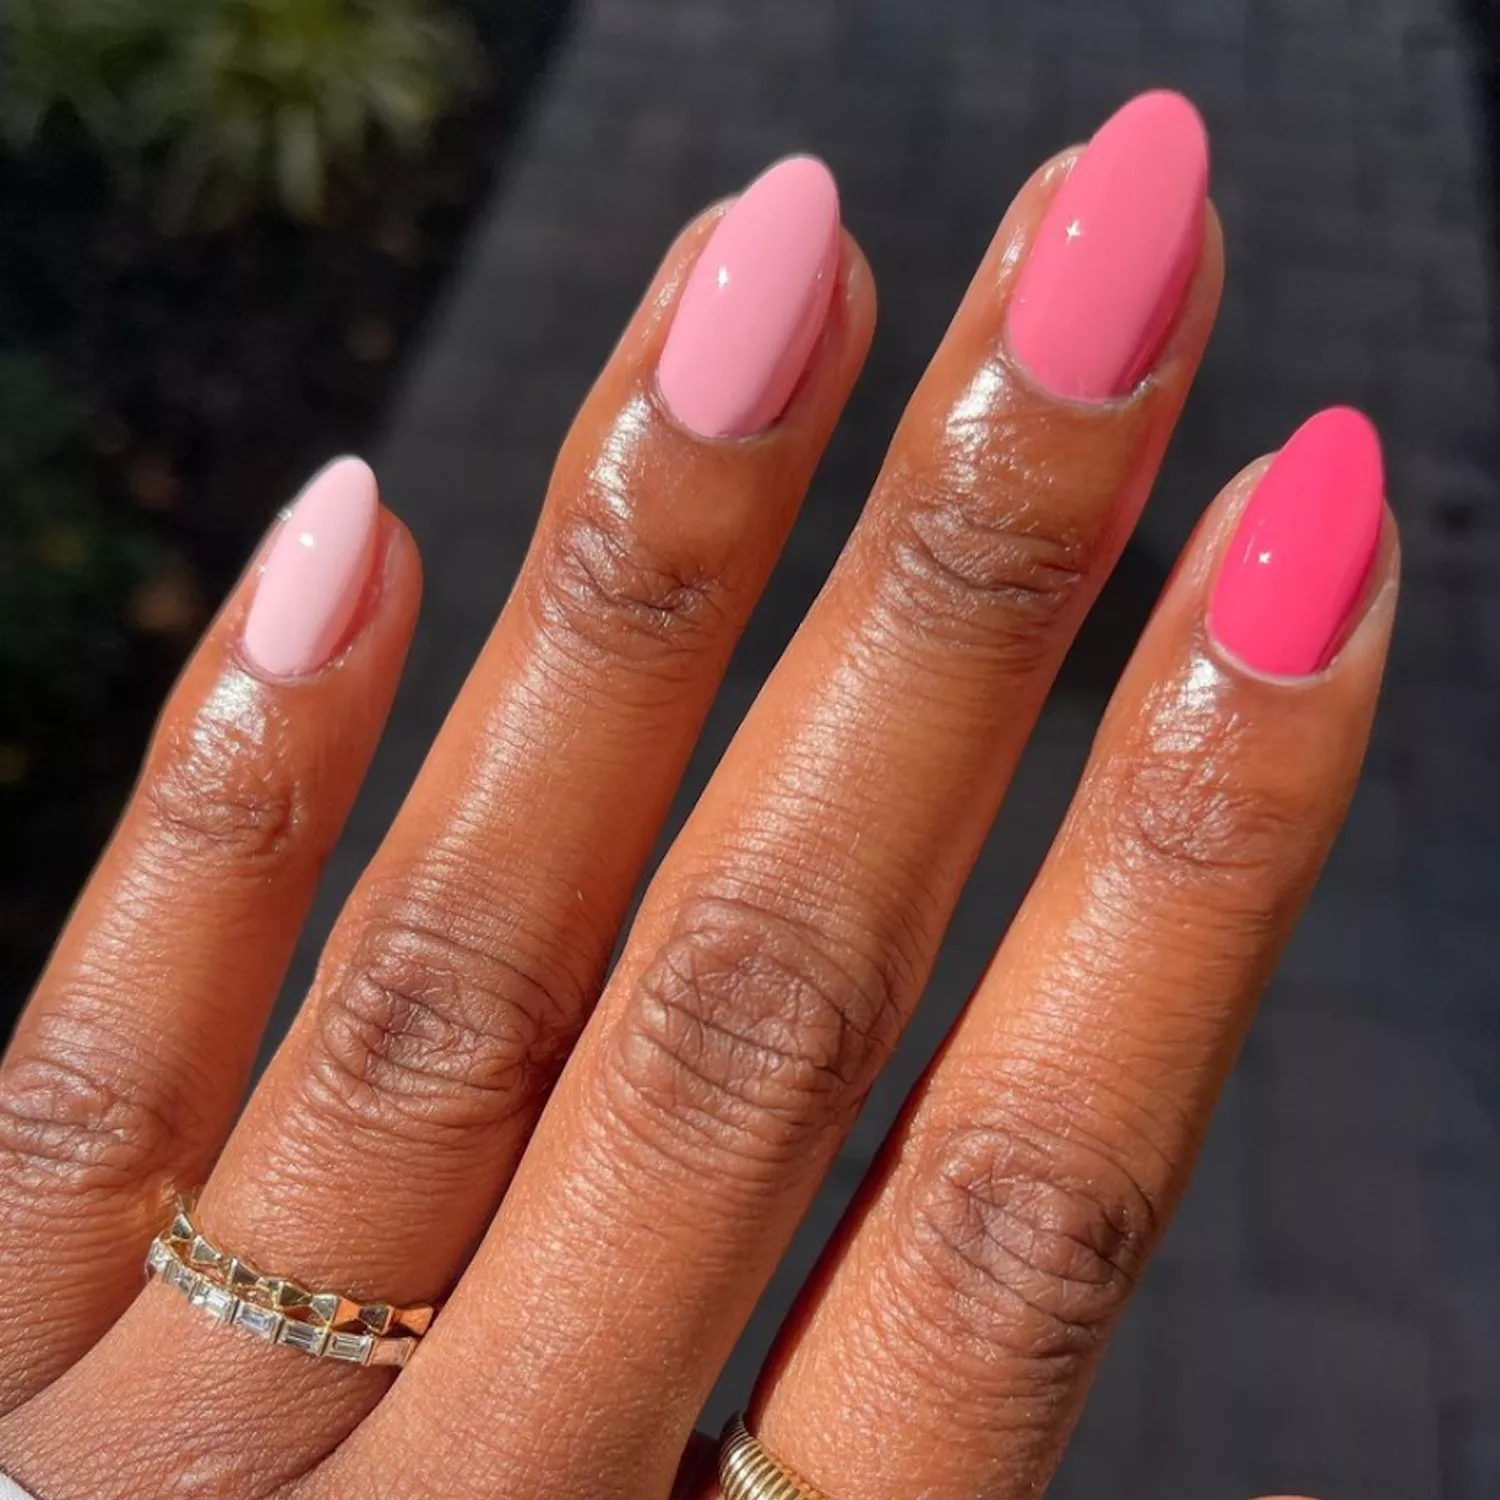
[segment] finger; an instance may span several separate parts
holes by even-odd
[[[1189,550],[1116,695],[1065,826],[996,961],[889,1142],[773,1362],[756,1428],[768,1449],[831,1494],[890,1500],[918,1489],[933,1500],[1034,1496],[1047,1486],[1099,1357],[1181,1192],[1252,1009],[1318,873],[1355,786],[1381,679],[1396,598],[1394,528],[1379,542],[1384,512],[1378,443],[1363,418],[1335,411],[1308,424],[1269,471],[1261,463],[1223,496]]]
[[[432,1482],[446,1494],[665,1495],[704,1395],[918,994],[948,916],[1057,665],[1141,505],[1211,326],[1220,278],[1219,239],[1205,227],[1202,129],[1182,101],[1170,102],[1176,155],[1162,214],[1145,213],[1168,240],[1150,267],[1178,292],[1174,340],[1161,354],[1160,285],[1136,301],[1154,373],[1133,395],[1064,401],[1021,374],[1001,335],[1017,274],[1071,159],[1031,183],[1003,229],[912,402],[852,543],[655,880],[597,1016],[571,1063],[493,1228],[423,1359],[335,1464],[330,1479],[380,1450],[431,1448],[438,1430],[465,1432],[463,1464],[435,1454]],[[1108,380],[1135,379],[1135,359],[1117,359]]]
[[[338,922],[307,1005],[254,1097],[201,1202],[204,1227],[235,1254],[303,1280],[401,1304],[434,1300],[451,1283],[486,1224],[555,1073],[593,1001],[625,910],[739,631],[772,565],[867,348],[873,321],[872,282],[852,242],[839,237],[835,187],[822,165],[800,158],[775,169],[732,209],[704,216],[678,243],[577,419],[559,460],[536,539],[501,618],[393,829]],[[214,1419],[275,1434],[262,1448],[240,1443],[234,1458],[257,1483],[279,1484],[337,1443],[389,1382],[389,1372],[343,1369],[234,1337],[217,1350],[225,1403],[208,1416],[195,1390],[188,1444],[203,1444]],[[152,1289],[94,1360],[100,1383],[131,1369],[149,1424],[172,1422],[181,1339],[202,1333],[167,1289]],[[161,1384],[140,1381],[142,1366],[161,1372]]]
[[[380,510],[372,474],[355,459],[324,470],[287,515],[198,648],[165,708],[136,790],[37,987],[0,1069],[0,1331],[7,1348],[0,1402],[11,1406],[69,1365],[120,1313],[139,1289],[141,1258],[172,1190],[202,1180],[238,1107],[262,1029],[318,878],[381,731],[412,630],[421,585],[415,548],[402,527]]]

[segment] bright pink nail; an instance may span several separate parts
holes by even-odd
[[[1208,140],[1202,120],[1185,97],[1154,91],[1129,102],[1100,129],[1053,200],[1017,284],[1008,313],[1008,342],[1014,355],[1046,390],[1066,399],[1095,404],[1130,392],[1152,368],[1174,323],[1202,251],[1208,177]]]
[[[1308,675],[1324,668],[1336,653],[1364,589],[1377,552],[1384,506],[1383,464],[1379,436],[1369,420],[1353,409],[1337,408],[1316,415],[1293,436],[1262,479],[1241,518],[1225,558],[1210,606],[1209,627],[1220,644],[1257,672],[1288,677]]]
[[[377,483],[370,467],[357,458],[344,458],[328,466],[313,479],[288,512],[268,552],[244,629],[243,649],[251,664],[266,676],[282,678],[303,676],[323,666],[343,643],[371,571],[379,508]]]
[[[776,164],[750,185],[721,220],[707,242],[681,296],[659,365],[659,391],[681,424],[704,437],[740,438],[761,432],[780,417],[804,371],[827,316],[838,269],[840,220],[837,187],[826,165],[812,157],[794,157]]]

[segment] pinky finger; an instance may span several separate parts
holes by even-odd
[[[263,1027],[321,871],[380,736],[406,653],[420,596],[420,565],[409,533],[381,508],[372,472],[348,458],[322,471],[287,513],[201,643],[165,706],[135,792],[24,1013],[0,1070],[0,1339],[7,1349],[0,1404],[6,1411],[58,1376],[116,1319],[139,1287],[141,1259],[168,1196],[202,1181],[242,1097]]]

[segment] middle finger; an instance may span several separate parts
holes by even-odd
[[[386,1454],[423,1453],[421,1481],[442,1495],[664,1496],[707,1390],[920,992],[949,915],[1064,652],[1117,555],[1148,490],[1211,328],[1222,272],[1216,223],[1205,226],[1206,148],[1196,115],[1176,97],[1152,96],[1126,108],[1082,157],[1066,156],[1033,179],[1007,220],[907,412],[867,512],[833,578],[757,704],[652,887],[618,969],[486,1240],[417,1367],[337,1456],[314,1492],[333,1494],[380,1473]]]

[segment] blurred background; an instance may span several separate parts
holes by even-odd
[[[1364,404],[1384,428],[1407,558],[1402,622],[1369,770],[1341,845],[1246,1048],[1188,1200],[1128,1319],[1053,1495],[1138,1500],[1295,1492],[1376,1500],[1493,1500],[1500,1487],[1500,528],[1495,296],[1500,22],[1492,0],[74,0],[0,0],[0,995],[18,1005],[127,791],[156,707],[186,651],[277,509],[321,460],[350,448],[369,454],[425,552],[429,597],[396,716],[285,991],[278,1027],[307,985],[321,934],[379,836],[507,592],[569,418],[678,224],[788,150],[825,155],[881,285],[882,319],[870,365],[715,712],[683,800],[700,785],[851,528],[893,423],[1009,198],[1033,167],[1147,85],[1185,89],[1208,117],[1230,253],[1229,286],[1217,338],[1145,524],[1073,658],[959,914],[925,1006],[713,1401],[711,1422],[741,1400],[774,1328],[905,1090],[970,987],[1048,843],[1124,655],[1195,516],[1226,479],[1328,401]]]

